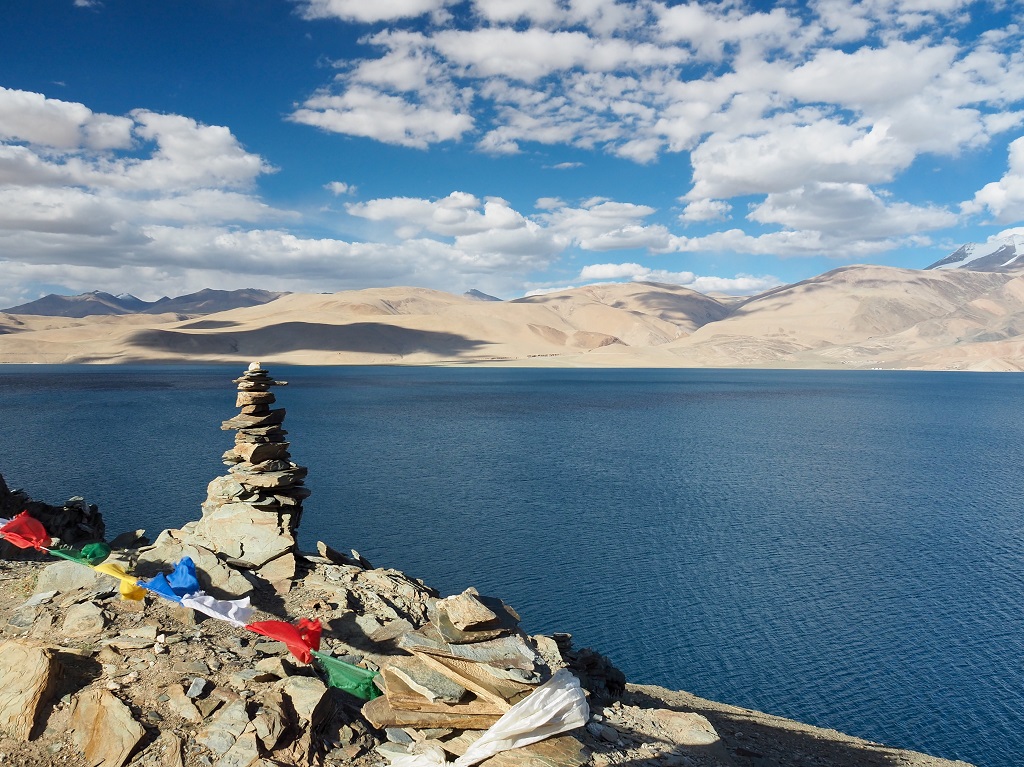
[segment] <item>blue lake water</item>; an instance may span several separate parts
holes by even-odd
[[[295,461],[310,468],[301,539],[306,549],[322,538],[337,548],[356,548],[377,566],[397,567],[450,594],[473,585],[514,605],[531,632],[566,631],[612,658],[632,682],[657,684],[986,767],[1015,767],[1024,748],[1024,377],[1012,374],[690,370],[560,370],[273,367],[271,373],[291,383],[277,392]],[[241,368],[0,366],[0,471],[11,485],[52,503],[77,494],[101,506],[110,535],[137,526],[155,532],[197,518],[208,480],[226,472],[218,457],[234,440],[218,424],[235,413],[232,382]]]

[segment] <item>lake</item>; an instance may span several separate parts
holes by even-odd
[[[340,549],[356,548],[376,565],[399,568],[449,594],[472,585],[515,606],[530,632],[570,631],[576,644],[606,653],[633,682],[656,684],[987,767],[1015,767],[1024,748],[1024,462],[1024,376],[1012,374],[713,370],[531,370],[483,368],[270,368],[291,385],[277,390],[294,459],[311,470],[300,538],[308,551],[321,539]],[[54,504],[81,494],[103,511],[109,535],[140,526],[154,533],[198,517],[207,482],[226,471],[218,458],[234,441],[219,423],[235,414],[233,379],[242,367],[85,367],[0,365],[0,471],[11,485]]]

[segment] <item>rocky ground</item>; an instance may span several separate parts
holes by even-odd
[[[422,738],[424,733],[397,729],[375,730],[360,713],[362,701],[324,686],[312,668],[292,659],[284,645],[151,596],[140,602],[120,600],[115,580],[76,564],[47,560],[0,563],[0,624],[5,635],[0,654],[0,764],[39,767],[56,764],[78,767],[240,767],[314,764],[377,767],[388,764],[377,748]],[[631,684],[616,698],[615,670],[597,653],[567,649],[563,637],[563,662],[582,676],[590,693],[591,720],[584,729],[528,749],[506,752],[483,763],[492,767],[558,767],[576,765],[647,767],[966,767],[963,763],[892,749],[845,735],[655,687]],[[318,618],[324,623],[324,651],[373,668],[396,651],[394,637],[423,618],[437,594],[396,570],[373,569],[369,563],[309,555],[302,562],[293,588],[286,594],[256,591],[257,620]],[[23,693],[27,677],[49,674],[39,694]],[[553,641],[536,640],[550,652]],[[455,737],[442,732],[430,737]]]

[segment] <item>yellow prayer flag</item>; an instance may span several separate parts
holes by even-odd
[[[120,582],[120,586],[119,590],[122,599],[141,600],[145,595],[146,591],[144,588],[137,585],[137,578],[129,575],[126,572],[119,564],[106,562],[92,567],[96,571],[117,578]]]

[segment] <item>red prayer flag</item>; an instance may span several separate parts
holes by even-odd
[[[319,620],[312,621],[303,617],[298,622],[297,626],[283,621],[266,621],[247,624],[246,628],[257,633],[285,643],[292,654],[303,663],[310,663],[312,659],[311,650],[319,650],[322,627]]]
[[[50,545],[50,537],[42,523],[29,515],[27,511],[23,511],[0,528],[0,536],[12,544],[20,548],[33,548],[44,552],[46,547]]]

